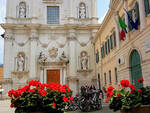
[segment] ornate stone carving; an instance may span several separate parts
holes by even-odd
[[[63,53],[62,54],[59,58],[61,62],[68,62],[68,59],[65,54],[63,50]]]
[[[53,49],[52,47],[49,51],[49,54],[51,58],[56,58],[58,54],[58,48],[53,47]]]
[[[2,82],[2,84],[12,84],[13,82],[11,78],[4,78]]]
[[[26,18],[26,3],[25,2],[21,2],[19,5],[19,18]]]
[[[39,62],[46,62],[47,58],[45,54],[42,52],[40,52],[39,59],[38,57]]]

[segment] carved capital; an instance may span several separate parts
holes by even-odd
[[[69,30],[68,38],[67,38],[69,41],[76,40],[76,34],[74,29],[70,29],[72,30]]]
[[[39,39],[38,38],[38,31],[35,29],[31,29],[30,34],[30,39],[31,41]]]
[[[13,82],[11,78],[4,78],[2,82],[2,84],[13,84]]]
[[[6,30],[4,34],[4,39],[10,41],[14,40],[13,39],[12,36],[13,38],[13,34],[11,30]]]

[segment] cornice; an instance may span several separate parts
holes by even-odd
[[[103,31],[106,26],[106,25],[111,17],[117,14],[115,13],[119,11],[116,11],[120,8],[123,0],[113,0],[113,3],[112,1],[109,7],[109,9],[102,23],[101,24],[101,25],[97,33],[95,38],[93,40],[94,44],[97,40],[99,36],[100,38],[100,35]],[[117,6],[119,7],[116,7]]]
[[[72,29],[81,30],[85,30],[98,29],[100,26],[100,24],[92,24],[86,25],[72,24],[57,25],[38,24],[17,24],[7,23],[3,23],[5,24],[0,24],[4,29],[20,30],[34,29],[41,30],[67,30]]]

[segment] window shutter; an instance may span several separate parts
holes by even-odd
[[[99,61],[99,52],[97,50],[96,57],[96,63],[100,62]]]
[[[116,47],[116,32],[114,30],[113,35],[114,47]]]
[[[145,12],[145,16],[146,16],[150,13],[149,4],[149,0],[144,0]]]
[[[140,21],[139,12],[139,6],[137,1],[135,4],[136,17],[136,20],[138,20],[138,25],[140,25]]]
[[[108,38],[107,42],[108,48],[108,53],[110,53],[110,40]]]
[[[113,43],[112,34],[110,37],[110,48],[113,49]]]
[[[105,43],[105,50],[107,56],[108,53],[107,44],[107,40]]]
[[[101,47],[101,58],[104,58],[103,51],[103,47]]]
[[[133,27],[132,29],[132,26],[128,20],[128,25],[129,31],[132,31]],[[129,15],[132,19],[132,10],[131,10],[129,11],[128,12]]]

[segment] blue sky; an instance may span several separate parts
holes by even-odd
[[[109,6],[109,1],[111,0],[97,0],[98,2],[97,6],[98,4],[98,12],[99,22],[101,23],[103,20],[108,10]],[[4,23],[5,21],[5,15],[6,9],[5,11],[6,7],[5,8],[6,4],[6,0],[0,0],[0,23]],[[0,36],[0,64],[3,63],[3,55],[4,43],[2,38]],[[4,33],[2,32],[4,32],[2,28],[0,26],[0,35]]]

